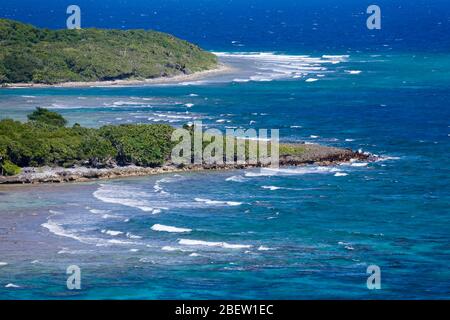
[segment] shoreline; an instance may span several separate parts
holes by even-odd
[[[201,80],[206,77],[227,74],[235,71],[236,68],[219,62],[216,68],[202,71],[195,72],[191,74],[181,74],[169,77],[161,77],[149,79],[144,79],[140,80],[136,79],[114,80],[106,81],[97,81],[75,82],[66,82],[54,84],[28,83],[7,83],[0,86],[3,89],[26,88],[73,88],[96,87],[101,87],[108,86],[112,87],[125,86],[156,85],[165,84],[173,84],[185,82]]]
[[[57,183],[86,182],[96,180],[105,180],[121,178],[148,176],[167,173],[210,171],[239,170],[257,168],[270,168],[270,166],[262,166],[259,164],[241,164],[201,165],[190,165],[182,167],[174,165],[169,161],[165,165],[158,167],[142,167],[133,165],[108,168],[101,168],[77,167],[72,168],[54,167],[36,167],[24,168],[21,174],[14,176],[0,176],[0,185],[16,185]],[[352,150],[318,145],[305,145],[307,151],[300,155],[280,155],[279,167],[316,165],[323,166],[331,166],[354,161],[374,161],[377,159],[372,155],[356,152]]]

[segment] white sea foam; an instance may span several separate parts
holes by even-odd
[[[234,175],[236,176],[232,176],[225,179],[226,181],[239,182],[241,183],[246,181],[248,180],[243,177],[244,176],[238,175]]]
[[[60,254],[64,254],[77,255],[82,254],[88,252],[85,250],[71,250],[67,248],[62,248],[61,250],[56,253]]]
[[[333,176],[338,177],[343,177],[349,175],[346,173],[342,172],[338,172]]]
[[[402,159],[400,157],[390,156],[380,156],[378,157],[377,158],[377,162],[380,162],[394,160],[398,160]]]
[[[363,72],[359,70],[345,70],[346,73],[353,75],[357,75]]]
[[[264,246],[261,245],[258,249],[258,251],[267,251],[272,250],[274,249]]]
[[[153,188],[156,193],[159,193],[163,195],[167,195],[170,194],[166,191],[164,189],[161,185],[161,184],[167,182],[168,182],[172,181],[167,179],[163,178],[165,179],[161,179],[155,182],[155,184]]]
[[[177,251],[178,249],[178,248],[170,246],[165,246],[161,248],[161,250],[166,251]]]
[[[341,246],[344,246],[344,248],[351,251],[354,250],[354,247],[349,243],[341,241],[340,241],[337,243]]]
[[[355,162],[351,163],[351,166],[356,167],[364,167],[368,165],[368,163],[360,162]]]
[[[163,225],[159,224],[156,224],[151,227],[152,230],[157,231],[173,233],[185,233],[190,232],[193,230],[191,229],[185,228],[181,228],[170,226]]]
[[[19,288],[21,287],[17,285],[12,283],[8,283],[10,284],[5,285],[5,288]]]
[[[253,247],[251,245],[235,244],[231,244],[224,242],[210,242],[198,240],[183,239],[179,239],[179,244],[183,245],[192,246],[200,246],[215,247],[219,247],[229,249],[238,249],[249,248]]]
[[[239,206],[243,204],[241,202],[229,201],[220,201],[207,199],[199,198],[195,198],[194,200],[198,202],[204,203],[210,205],[222,205],[235,206]]]
[[[278,190],[283,188],[280,187],[274,186],[273,186],[262,186],[263,189],[268,189],[272,191]]]
[[[156,207],[147,199],[151,196],[145,192],[138,190],[138,189],[121,185],[109,184],[100,184],[100,186],[93,194],[94,197],[103,202],[117,204],[131,207],[139,209],[145,212],[150,212],[154,214],[160,213],[161,207]]]
[[[248,68],[247,72],[243,72],[231,81],[236,82],[246,82],[250,81],[265,82],[281,79],[296,79],[307,78],[315,80],[308,80],[309,82],[318,81],[312,76],[323,76],[325,72],[333,72],[333,70],[328,70],[328,66],[347,61],[348,56],[335,56],[325,55],[321,57],[311,57],[307,55],[292,55],[278,54],[271,52],[242,52],[238,53],[216,52],[214,53],[226,63],[242,63],[244,60]]]
[[[314,78],[309,78],[304,81],[306,82],[315,82],[319,80],[315,78]]]
[[[281,168],[277,169],[273,168],[262,168],[258,171],[250,171],[245,173],[245,177],[261,177],[265,176],[286,175],[293,175],[316,174],[324,174],[340,172],[341,170],[333,167],[311,166],[305,166],[307,167],[285,168]]]
[[[111,244],[120,245],[137,245],[135,244],[137,243],[128,241],[113,239],[106,241]]]
[[[108,230],[101,230],[102,233],[112,236],[116,236],[121,235],[124,233],[120,231]]]
[[[61,223],[58,223],[51,219],[50,218],[47,222],[42,224],[41,226],[46,229],[51,233],[57,236],[69,238],[77,241],[82,243],[100,246],[105,245],[106,240],[98,237],[88,236],[81,233],[84,231],[75,230],[70,228],[66,229]],[[113,236],[118,235],[115,231],[102,230],[102,233],[109,234]]]
[[[46,221],[48,222],[42,224],[41,226],[45,228],[50,232],[58,236],[70,238],[76,240],[80,242],[85,242],[83,238],[75,234],[64,229],[62,226],[51,220]]]
[[[236,78],[232,80],[234,81],[232,82],[245,83],[251,81],[250,79],[246,79]]]
[[[127,238],[132,239],[142,239],[142,237],[140,236],[135,235],[129,232],[127,232],[126,235]]]
[[[138,106],[142,105],[142,102],[128,101],[121,101],[123,100],[119,101],[113,102],[113,105],[116,106]]]
[[[106,214],[110,212],[110,210],[106,210],[94,209],[90,209],[89,211],[94,214]]]
[[[349,57],[349,55],[322,55],[322,58],[327,59],[343,61],[347,60]]]
[[[5,262],[0,262],[0,267],[6,266],[9,264]]]
[[[168,246],[163,246],[161,249],[161,250],[166,251],[172,251],[170,252],[176,251],[185,252],[189,252],[189,250],[186,250],[178,247]]]

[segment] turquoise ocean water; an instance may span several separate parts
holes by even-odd
[[[0,187],[0,263],[0,298],[11,299],[102,299],[106,298],[143,299],[307,299],[316,298],[385,299],[450,298],[450,188],[449,150],[450,146],[450,57],[437,37],[427,45],[409,50],[395,46],[395,35],[391,34],[372,50],[362,36],[355,38],[351,48],[317,46],[312,50],[297,47],[281,36],[274,42],[243,37],[243,48],[227,41],[236,37],[237,32],[210,42],[198,33],[189,39],[210,43],[209,49],[217,53],[222,61],[238,68],[236,73],[181,84],[140,87],[96,88],[0,89],[0,117],[25,120],[27,113],[37,106],[46,107],[63,114],[71,122],[93,127],[113,123],[167,123],[176,126],[199,119],[209,128],[279,128],[281,140],[289,142],[302,141],[355,149],[379,155],[381,161],[329,167],[284,168],[278,171],[243,170],[239,171],[175,174],[74,184]],[[66,267],[77,264],[82,270],[82,291],[69,291],[66,287]],[[366,268],[374,264],[382,269],[382,290],[368,290]],[[288,28],[297,26],[283,16]],[[309,38],[304,42],[314,47],[314,41]],[[217,45],[221,38],[229,47]],[[365,45],[356,47],[358,38]]]

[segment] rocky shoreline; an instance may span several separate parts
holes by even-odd
[[[240,164],[230,165],[190,165],[181,167],[168,162],[164,166],[152,168],[150,167],[129,166],[106,168],[96,168],[80,167],[68,168],[56,167],[24,168],[20,174],[15,176],[0,176],[0,184],[31,184],[50,183],[83,182],[101,179],[110,179],[128,177],[146,176],[166,173],[187,172],[210,170],[223,170],[244,169],[262,167],[259,165]],[[290,155],[288,154],[280,155],[279,166],[297,166],[314,165],[329,166],[354,161],[372,161],[377,160],[371,155],[366,153],[356,152],[349,149],[345,149],[315,145],[304,145],[304,151],[299,155]]]

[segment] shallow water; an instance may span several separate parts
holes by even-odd
[[[63,89],[9,89],[0,91],[0,116],[24,120],[27,113],[39,105],[62,113],[71,122],[95,127],[111,123],[167,123],[177,126],[200,119],[208,126],[222,129],[238,127],[279,128],[282,141],[302,141],[358,149],[380,155],[383,161],[330,167],[284,168],[278,171],[262,170],[175,174],[88,183],[26,187],[0,186],[0,261],[8,264],[0,267],[0,297],[5,298],[248,298],[261,299],[362,298],[366,299],[449,298],[450,209],[449,174],[450,95],[449,58],[442,55],[351,55],[347,57],[323,57],[324,52],[305,64],[305,57],[270,54],[233,55],[221,53],[221,59],[238,67],[247,66],[238,73],[189,84],[140,87]],[[82,291],[71,292],[66,289],[66,267],[74,264],[82,268]],[[369,291],[366,286],[366,267],[372,264],[380,266],[382,273],[382,291]],[[9,283],[21,288],[4,288]]]
[[[209,128],[279,128],[282,141],[302,141],[362,150],[380,155],[383,161],[331,167],[284,168],[280,170],[254,170],[176,174],[75,184],[28,186],[0,186],[0,299],[100,299],[104,298],[177,299],[249,298],[256,299],[307,299],[320,298],[385,299],[450,298],[450,170],[449,161],[450,109],[449,6],[447,0],[377,1],[382,9],[382,31],[369,31],[366,27],[366,5],[356,1],[213,1],[128,1],[95,2],[80,0],[83,27],[154,29],[169,32],[217,53],[221,60],[240,69],[235,73],[181,84],[139,87],[96,88],[0,89],[0,118],[26,119],[26,115],[38,105],[62,113],[70,122],[92,127],[123,123],[166,123],[176,126],[199,119]],[[64,28],[66,4],[54,0],[42,2],[1,0],[0,16],[51,28]],[[82,291],[68,291],[66,285],[68,265],[80,265],[82,272]],[[375,263],[382,271],[382,290],[368,290],[366,268]]]

